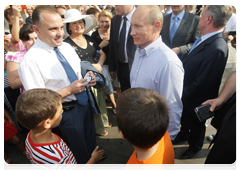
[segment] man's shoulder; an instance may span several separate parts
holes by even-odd
[[[171,17],[172,13],[170,13],[165,15],[164,16],[164,20],[167,19],[169,19]]]
[[[227,42],[225,38],[226,37],[224,37],[222,32],[218,33],[212,36],[207,39],[206,38],[206,43],[211,44],[209,45],[220,46],[226,46],[227,48]]]
[[[111,23],[116,22],[121,20],[121,16],[119,15],[115,15],[112,19],[111,22],[113,22]]]
[[[192,13],[190,13],[187,11],[185,11],[185,16],[183,17],[187,17],[191,20],[194,20],[199,21],[200,19],[200,17],[199,16]]]

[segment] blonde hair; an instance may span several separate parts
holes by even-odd
[[[153,25],[158,21],[162,22],[161,23],[161,26],[159,32],[161,31],[163,24],[164,18],[163,20],[163,15],[161,11],[159,6],[155,5],[140,5],[136,8],[138,9],[139,8],[149,9],[149,14],[147,19],[149,20],[152,25]]]
[[[104,17],[102,16],[107,17],[111,20],[113,16],[112,17],[112,13],[106,10],[103,10],[99,13],[98,20],[100,20],[100,17]]]

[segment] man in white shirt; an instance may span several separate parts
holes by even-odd
[[[161,36],[159,36],[162,26],[163,20],[163,16],[158,6],[152,6],[139,6],[133,14],[131,23],[132,27],[131,34],[134,40],[134,44],[138,46],[137,47],[132,68],[130,75],[131,88],[140,87],[150,89],[156,91],[164,97],[167,101],[169,108],[169,122],[168,131],[170,134],[171,140],[174,140],[179,130],[181,116],[182,110],[182,103],[181,99],[183,86],[183,80],[184,72],[182,64],[177,55],[168,47],[162,42]]]
[[[68,105],[69,109],[64,111],[62,120],[59,126],[64,138],[69,145],[78,163],[86,163],[89,159],[93,150],[96,148],[95,130],[93,116],[90,110],[89,103],[82,105],[79,104],[75,95],[85,90],[86,83],[83,83],[87,80],[82,78],[80,60],[74,50],[69,44],[62,42],[63,34],[63,23],[61,17],[54,8],[47,6],[40,6],[33,11],[33,27],[38,36],[37,41],[25,55],[19,66],[18,72],[24,88],[27,90],[35,88],[47,88],[58,92],[62,97],[63,107]],[[79,79],[71,83],[65,70],[60,62],[54,49],[54,46],[58,48],[60,52],[65,58]],[[90,84],[93,87],[96,83],[96,78],[92,72],[89,73],[95,78]]]

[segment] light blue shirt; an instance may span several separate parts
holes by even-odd
[[[183,18],[185,13],[185,8],[181,13],[176,16],[178,16],[177,27],[178,28]],[[172,26],[174,23],[174,16],[175,16],[172,12],[171,17],[170,24],[170,28],[169,28],[171,31]]]
[[[201,41],[195,46],[197,46],[207,39],[221,32],[223,32],[223,29],[220,29],[222,30],[217,31],[204,35],[202,35]]]
[[[161,35],[159,38],[143,49],[141,47],[137,46],[133,63],[130,75],[130,82],[132,88],[136,87],[140,87],[153,90],[157,92],[163,96],[167,101],[168,105],[170,109],[170,118],[168,130],[170,134],[171,140],[174,140],[177,134],[179,129],[182,112],[182,103],[181,99],[183,87],[184,70],[181,62],[176,54],[168,47],[162,42]]]

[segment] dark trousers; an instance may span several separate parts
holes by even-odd
[[[120,84],[121,88],[121,92],[122,92],[130,88],[131,88],[130,81],[130,74],[129,67],[128,63],[121,63],[118,59],[118,77]]]
[[[204,122],[200,122],[197,117],[198,116],[192,116],[188,115],[187,122],[188,122],[189,134],[188,140],[189,146],[190,149],[196,152],[202,149],[203,143],[204,143],[205,131],[206,131],[205,120]]]
[[[83,106],[79,105],[76,101],[76,103],[73,109],[68,111],[64,111],[62,120],[61,121],[59,127],[62,133],[62,134],[69,145],[69,147],[71,150],[76,159],[78,164],[85,164],[90,158],[92,153],[96,146],[96,143],[95,128],[93,116],[90,110],[90,108],[88,102],[86,106]]]
[[[189,148],[190,149],[196,152],[202,149],[202,148],[204,141],[205,133],[206,129],[205,122],[200,122],[196,115],[195,114],[194,110],[190,113],[189,114],[189,110],[186,105],[183,109],[181,120],[181,128],[179,134],[178,132],[178,137],[180,137],[180,139],[184,139],[188,138]]]

